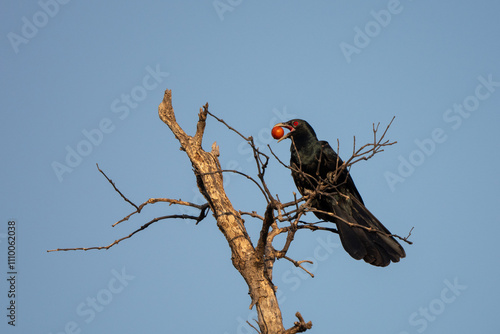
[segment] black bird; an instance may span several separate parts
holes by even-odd
[[[349,254],[357,260],[362,259],[366,262],[376,266],[384,267],[405,257],[405,252],[401,245],[391,236],[388,229],[366,208],[349,172],[344,168],[335,180],[335,171],[344,163],[326,141],[319,141],[313,129],[306,121],[299,119],[294,119],[287,122],[275,124],[289,130],[279,141],[288,138],[292,139],[290,166],[292,170],[292,176],[298,190],[303,196],[311,193],[319,187],[322,192],[317,192],[311,204],[314,209],[322,212],[314,212],[317,217],[322,220],[336,223],[342,245]],[[345,222],[363,226],[372,230],[351,226]]]

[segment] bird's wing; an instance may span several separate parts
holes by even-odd
[[[334,173],[337,169],[341,167],[343,163],[343,161],[331,147],[327,141],[318,141],[321,145],[322,149],[322,157],[320,158],[324,160],[324,165],[328,172],[326,173]],[[349,171],[344,167],[340,175],[337,179],[336,185],[342,185],[344,182],[344,188],[357,198],[362,204],[363,202],[362,197],[358,191],[351,176]],[[329,176],[333,176],[332,174]]]

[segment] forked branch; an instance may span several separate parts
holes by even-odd
[[[49,250],[46,252],[64,251],[81,250],[85,251],[90,250],[106,250],[119,243],[122,241],[130,238],[137,233],[147,228],[151,225],[161,220],[172,219],[188,219],[195,220],[197,224],[206,217],[209,208],[208,203],[201,205],[174,199],[164,198],[152,198],[138,206],[127,198],[116,186],[114,182],[99,168],[98,164],[96,164],[99,171],[108,181],[112,185],[114,189],[125,201],[133,206],[136,210],[122,219],[112,225],[113,227],[120,223],[129,219],[133,215],[140,212],[146,205],[161,202],[169,203],[169,205],[176,204],[193,207],[200,210],[200,214],[197,216],[183,214],[181,215],[168,215],[155,218],[134,231],[128,235],[116,240],[105,246],[82,247],[72,248],[60,248]]]
[[[304,332],[307,330],[312,328],[312,322],[310,321],[306,323],[299,311],[295,314],[299,321],[295,322],[293,327],[285,331],[284,334],[294,334]]]

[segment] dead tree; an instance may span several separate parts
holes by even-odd
[[[176,121],[172,101],[171,90],[166,90],[159,108],[160,119],[167,125],[180,143],[180,147],[187,155],[191,162],[199,190],[207,202],[202,205],[169,198],[152,198],[137,206],[120,192],[111,179],[97,166],[98,170],[104,175],[121,197],[135,208],[133,212],[114,224],[113,226],[129,219],[132,215],[137,214],[147,205],[162,202],[193,207],[199,210],[199,215],[169,215],[155,218],[128,235],[105,246],[83,248],[68,248],[49,250],[49,252],[75,250],[107,249],[143,230],[155,222],[166,219],[191,219],[197,223],[204,219],[210,210],[230,248],[232,263],[247,283],[251,300],[250,309],[256,306],[259,330],[250,324],[258,332],[264,334],[292,334],[306,331],[312,327],[312,322],[305,322],[300,313],[296,313],[297,320],[291,328],[285,330],[276,295],[276,288],[272,280],[273,265],[277,259],[284,258],[314,277],[302,264],[309,261],[297,261],[288,257],[287,253],[297,231],[301,230],[324,231],[337,233],[337,229],[322,225],[318,222],[309,223],[301,220],[302,216],[308,212],[318,211],[309,205],[316,193],[299,198],[294,194],[294,200],[283,203],[271,193],[265,181],[265,174],[270,158],[256,147],[252,137],[246,137],[225,122],[209,112],[207,103],[199,112],[196,133],[192,136],[186,134]],[[214,142],[209,153],[201,147],[208,114],[246,140],[253,150],[255,162],[258,170],[256,178],[236,170],[222,170],[219,161],[219,148]],[[226,194],[223,185],[223,173],[237,173],[247,178],[259,188],[268,204],[261,215],[255,211],[243,212],[235,209]],[[365,160],[382,151],[384,147],[396,143],[384,140],[389,124],[381,136],[377,137],[378,125],[373,127],[374,141],[358,149],[354,147],[352,157],[342,165],[331,179],[318,182],[318,193],[335,181],[338,174],[344,169],[361,160]],[[245,227],[244,214],[263,221],[257,244],[253,243]],[[287,235],[283,248],[278,250],[273,247],[274,238],[283,233]],[[391,235],[409,243],[408,237],[402,238],[396,235]],[[271,150],[271,154],[279,161],[277,156]],[[292,168],[280,161],[285,168]]]

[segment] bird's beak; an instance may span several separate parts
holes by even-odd
[[[277,141],[278,143],[283,140],[290,137],[292,132],[293,131],[294,131],[293,127],[292,127],[286,123],[278,123],[273,126],[273,127],[277,127],[277,126],[285,128],[289,130],[289,132],[287,133],[281,138]]]

